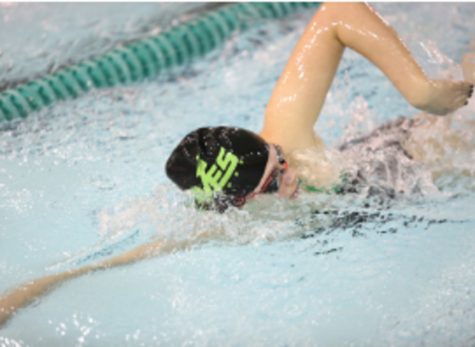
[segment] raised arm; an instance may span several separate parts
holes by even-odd
[[[264,125],[261,135],[269,142],[280,144],[287,151],[323,145],[313,130],[334,77],[345,47],[350,47],[371,61],[387,76],[402,95],[415,107],[436,114],[446,114],[466,104],[471,85],[467,82],[440,81],[430,80],[425,74],[392,28],[379,17],[371,7],[363,3],[329,3],[321,6],[304,31],[274,89],[266,110]]]

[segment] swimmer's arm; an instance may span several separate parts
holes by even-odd
[[[350,47],[371,61],[385,74],[404,97],[415,107],[437,114],[445,114],[465,104],[470,91],[469,82],[435,81],[428,78],[395,32],[371,7],[363,3],[328,3],[321,6],[304,31],[274,89],[266,110],[264,125],[261,134],[267,141],[280,144],[288,151],[316,146],[313,134],[313,129],[324,103],[328,91],[335,75],[345,47]]]
[[[68,280],[74,279],[83,275],[97,271],[131,264],[155,256],[169,254],[178,251],[187,249],[205,240],[207,235],[203,233],[197,238],[179,241],[157,241],[142,245],[124,253],[97,263],[70,270],[56,274],[45,276],[23,284],[9,292],[4,296],[0,297],[0,327],[8,321],[16,311],[30,304],[34,301]]]

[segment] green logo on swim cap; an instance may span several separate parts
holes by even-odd
[[[226,186],[235,172],[237,167],[240,162],[238,157],[231,152],[227,152],[225,148],[221,147],[215,163],[208,168],[208,164],[197,155],[197,159],[196,177],[200,177],[202,184],[202,188],[194,186],[193,191],[203,198],[207,198],[211,196],[213,192],[222,191]]]

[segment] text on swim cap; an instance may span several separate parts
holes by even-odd
[[[208,164],[197,155],[197,159],[196,177],[200,177],[202,184],[202,188],[197,187],[194,189],[209,196],[212,192],[221,191],[226,186],[233,175],[239,163],[239,158],[231,152],[227,152],[225,148],[221,147],[215,163],[208,168]]]

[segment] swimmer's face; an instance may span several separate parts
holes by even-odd
[[[282,150],[277,145],[269,144],[269,156],[264,173],[258,185],[253,192],[246,197],[246,200],[252,199],[255,195],[266,193],[275,193],[281,197],[292,198],[296,196],[298,189],[298,182],[295,170],[289,167],[287,162],[283,156]]]

